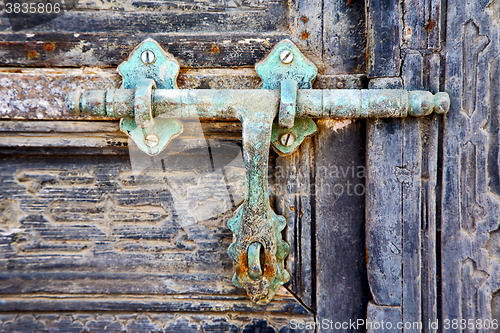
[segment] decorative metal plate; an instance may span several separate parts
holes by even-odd
[[[156,88],[161,89],[178,89],[176,82],[180,68],[179,64],[172,55],[164,51],[160,45],[154,40],[149,38],[135,48],[127,61],[119,65],[118,72],[123,78],[121,89],[136,89],[136,103],[138,98],[137,93],[138,89],[144,89],[140,84],[146,81],[143,79],[152,79],[156,84]],[[125,118],[120,121],[120,130],[130,137],[137,145],[144,152],[151,156],[159,154],[168,144],[172,139],[181,134],[183,130],[182,123],[176,119],[149,118],[144,120],[136,115],[136,119],[130,118]],[[140,109],[145,109],[149,107],[149,114],[154,116],[150,99],[149,103],[145,103]],[[140,96],[146,100],[148,96]],[[146,116],[147,112],[143,112]]]
[[[282,80],[290,79],[295,80],[299,89],[312,89],[312,83],[318,72],[317,67],[301,53],[299,49],[289,40],[284,40],[275,46],[268,56],[256,65],[257,74],[262,78],[262,89],[280,89]],[[272,134],[272,138],[279,138],[271,141],[273,149],[280,154],[289,154],[296,150],[307,136],[313,135],[317,131],[317,127],[313,120],[308,118],[294,124],[294,126],[286,131],[279,127],[277,122],[273,122]],[[279,139],[285,132],[294,133],[294,143],[290,146],[283,145]],[[302,132],[305,128],[306,132]]]

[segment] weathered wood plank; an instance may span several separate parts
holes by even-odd
[[[316,294],[317,318],[320,322],[325,319],[334,323],[365,318],[367,303],[369,299],[368,281],[366,279],[366,250],[364,242],[364,231],[365,181],[369,182],[369,176],[365,175],[364,146],[365,148],[364,122],[324,120],[318,120],[319,132],[315,137],[315,167],[314,172],[315,204],[314,208],[316,219],[313,225],[316,237]],[[318,330],[330,332],[323,327]]]
[[[424,204],[421,199],[422,189],[421,183],[422,175],[422,144],[421,119],[409,117],[403,120],[404,131],[402,164],[398,169],[398,178],[402,186],[402,217],[403,259],[402,263],[403,283],[403,293],[402,306],[403,322],[408,323],[422,322],[422,273],[421,269],[422,263],[421,232],[423,227],[421,214]],[[410,90],[423,89],[423,58],[420,53],[406,53],[402,73],[404,88]],[[413,326],[404,328],[404,332],[418,332],[422,330]]]
[[[323,2],[323,30],[324,51],[323,59],[325,63],[329,65],[326,72],[329,74],[364,73],[366,69],[366,38],[365,5],[363,1],[332,0]]]
[[[400,69],[400,47],[399,0],[367,0],[367,42],[368,46],[367,59],[367,74],[369,78],[382,77],[394,77],[399,75]]]
[[[402,205],[403,195],[401,183],[398,179],[401,175],[401,169],[403,165],[403,149],[404,129],[402,120],[386,119],[368,120],[367,129],[367,159],[366,166],[367,170],[366,193],[366,233],[368,278],[375,305],[384,306],[402,306],[403,289],[403,274],[402,270],[403,250],[403,216]],[[402,88],[402,81],[398,78],[392,79],[371,79],[369,87],[373,89],[388,88]]]
[[[443,146],[442,200],[440,204],[441,216],[441,286],[440,320],[462,319],[483,320],[493,318],[491,297],[500,287],[500,278],[499,257],[492,243],[498,230],[500,218],[500,201],[497,195],[499,186],[490,180],[498,179],[498,153],[498,142],[495,138],[498,130],[498,122],[493,129],[490,120],[497,117],[498,100],[491,101],[492,96],[498,96],[500,87],[495,83],[498,79],[497,63],[500,52],[499,36],[500,36],[498,1],[492,1],[485,10],[486,3],[476,2],[462,2],[453,0],[447,3],[446,58],[445,90],[449,93],[451,100],[451,108],[445,119]],[[459,332],[460,328],[452,328],[449,332]]]
[[[0,147],[5,152],[16,153],[24,148],[43,148],[52,149],[56,148],[65,149],[80,148],[85,151],[92,147],[94,153],[98,153],[99,149],[103,148],[112,154],[129,154],[129,145],[136,146],[125,134],[119,131],[119,125],[117,121],[107,122],[45,121],[0,121]],[[205,148],[207,144],[207,140],[211,140],[214,150],[212,154],[225,154],[218,149],[226,144],[232,144],[241,145],[241,122],[222,122],[214,123],[194,121],[183,121],[184,132],[170,144],[166,150],[167,155],[180,153],[187,154],[190,149]],[[52,154],[61,153],[61,150],[53,150]],[[37,151],[30,151],[31,155]],[[79,154],[79,150],[74,150]],[[25,149],[25,153],[29,151]]]
[[[231,283],[232,266],[226,251],[232,236],[224,221],[232,215],[231,211],[242,201],[244,177],[240,146],[235,145],[232,154],[229,146],[222,147],[226,154],[211,155],[218,169],[212,170],[208,150],[202,149],[196,154],[144,161],[144,155],[132,151],[130,156],[32,157],[28,159],[12,156],[2,158],[2,185],[1,197],[19,214],[2,228],[8,243],[2,249],[2,293],[32,292],[46,290],[57,293],[127,292],[145,290],[149,293],[204,292],[239,293]],[[149,278],[133,278],[133,273],[123,274],[132,270]],[[166,272],[177,272],[166,279],[161,277]],[[73,279],[70,286],[60,282]],[[39,277],[33,281],[33,275],[40,273]],[[219,165],[225,165],[224,172]]]
[[[77,311],[110,312],[140,311],[149,312],[183,312],[187,313],[200,312],[224,313],[230,311],[246,312],[250,314],[269,313],[277,316],[284,313],[297,315],[302,319],[311,318],[310,313],[306,310],[286,291],[281,291],[269,305],[257,307],[243,295],[237,296],[196,297],[192,296],[174,297],[165,295],[157,296],[145,295],[137,296],[123,295],[118,298],[97,296],[87,297],[64,295],[53,296],[49,295],[43,296],[29,297],[25,294],[21,295],[3,295],[1,312],[28,311]]]
[[[403,135],[403,123],[399,120],[369,120],[368,125],[366,199],[366,230],[368,278],[370,283],[370,287],[375,303],[382,306],[402,306],[403,286],[402,266],[403,254],[402,200],[403,196],[401,185],[398,178],[402,163],[403,153],[402,149]]]
[[[442,124],[442,117],[438,116],[433,116],[420,119],[420,126],[422,142],[422,172],[421,181],[422,191],[421,195],[422,211],[421,221],[422,231],[422,249],[421,253],[422,265],[421,274],[422,296],[422,323],[433,323],[437,321],[438,317],[437,308],[438,308],[437,293],[437,264],[438,260],[437,247],[437,206],[439,189],[437,188],[438,180],[438,154],[440,153],[439,136],[439,129]],[[441,61],[441,56],[438,54],[433,54],[425,58],[424,67],[424,74],[428,76],[423,76],[424,88],[434,93],[440,91],[442,74]],[[424,325],[422,331],[435,333],[438,327],[428,325]],[[425,71],[426,66],[429,72]]]
[[[438,50],[441,44],[441,30],[444,23],[441,17],[442,15],[441,0],[405,0],[403,3],[403,14],[402,21],[404,24],[402,27],[403,39],[403,43],[407,48],[415,50],[421,50],[425,49],[432,50]]]
[[[284,216],[287,221],[286,240],[290,245],[290,253],[287,259],[287,268],[296,273],[291,277],[291,281],[287,286],[307,307],[312,308],[314,295],[313,272],[315,272],[313,256],[314,237],[313,230],[313,187],[311,186],[313,150],[311,139],[306,139],[295,153],[289,156],[284,156],[276,158],[275,188],[277,213]]]
[[[171,33],[180,33],[189,34],[231,32],[249,32],[253,34],[275,32],[282,32],[288,24],[286,0],[269,2],[269,8],[264,11],[235,11],[207,12],[147,11],[117,11],[104,9],[77,11],[66,11],[62,16],[38,26],[31,27],[29,31],[38,32],[49,32],[54,31],[70,33],[86,33],[90,31],[97,34],[128,33]]]
[[[220,34],[196,34],[192,35],[149,33],[136,32],[132,33],[115,32],[111,33],[67,32],[56,30],[58,32],[10,33],[0,32],[0,62],[5,65],[14,66],[62,67],[63,66],[71,67],[92,66],[105,67],[116,66],[125,61],[132,50],[144,40],[149,37],[153,38],[161,44],[163,48],[175,56],[182,67],[195,68],[230,67],[252,67],[269,53],[273,46],[282,40],[291,37],[284,33],[236,33],[224,36]]]
[[[428,17],[428,5],[431,0],[405,0],[403,3],[404,8],[402,18],[404,23],[403,30],[403,42],[409,49],[423,49],[427,47],[427,32],[425,26],[426,15]]]
[[[118,135],[119,129],[119,121],[94,121],[90,122],[74,121],[0,121],[0,132],[11,133],[101,133],[105,133]],[[188,136],[200,136],[200,129],[204,135],[223,135],[227,136],[233,134],[241,134],[242,126],[240,122],[223,122],[193,121],[185,120],[183,123],[183,135]]]
[[[73,312],[42,312],[8,313],[0,316],[0,330],[7,332],[37,332],[75,333],[90,332],[95,333],[99,332],[114,333],[154,333],[158,332],[173,333],[179,332],[188,333],[208,332],[212,333],[263,332],[269,333],[282,332],[288,332],[291,320],[302,321],[308,321],[311,317],[274,314],[263,315],[256,313],[247,314],[243,312],[237,313],[209,313],[199,314],[172,312],[157,313],[153,312],[124,313],[119,311],[115,313],[83,312],[71,311]],[[298,332],[313,332],[313,330],[294,330]]]
[[[398,328],[398,324],[403,323],[403,317],[402,308],[398,306],[382,306],[378,305],[373,302],[369,302],[367,312],[367,318],[366,331],[370,333],[391,332],[403,332],[404,329]]]
[[[244,172],[240,144],[219,146],[209,138],[210,152],[206,150],[207,142],[204,138],[205,149],[189,150],[181,157],[171,153],[155,159],[144,159],[144,154],[130,150],[130,156],[52,156],[27,157],[2,155],[0,175],[3,184],[0,196],[0,281],[0,293],[4,294],[2,311],[32,311],[80,310],[87,306],[89,311],[124,311],[129,305],[129,310],[168,311],[216,311],[274,311],[306,315],[308,322],[313,319],[305,308],[284,290],[278,296],[269,308],[263,307],[255,308],[242,291],[231,284],[232,266],[227,254],[227,248],[233,236],[224,223],[243,199]],[[161,295],[163,303],[159,304],[157,300],[132,302],[120,299],[106,304],[104,299],[85,298],[66,302],[37,300],[29,296],[23,300],[21,295],[42,294],[58,295],[59,301],[69,294],[80,295]],[[202,301],[168,300],[166,295],[182,295],[183,299],[190,294],[205,295]],[[45,129],[40,122],[35,122],[39,130],[64,130],[63,126],[47,123]],[[94,123],[94,130],[103,129],[99,123]],[[68,126],[67,131],[76,130],[76,126]],[[208,123],[218,131],[220,127]],[[84,303],[94,299],[95,303]]]
[[[290,11],[290,28],[300,48],[305,51],[308,58],[312,59],[314,63],[322,65],[323,55],[323,22],[324,18],[323,11],[323,0],[300,0],[298,1],[291,1],[290,4],[292,7]]]
[[[409,118],[404,120],[404,133],[403,162],[402,166],[399,170],[399,180],[402,184],[402,208],[403,212],[402,216],[403,230],[402,236],[403,240],[403,301],[402,305],[403,311],[403,322],[413,323],[422,321],[421,315],[422,309],[421,278],[421,237],[422,219],[421,212],[423,204],[421,200],[421,162],[422,156],[420,123],[418,119],[413,119]],[[407,329],[406,327],[403,332],[420,332],[420,330],[413,327]]]
[[[238,2],[232,1],[207,1],[191,2],[171,0],[167,1],[145,0],[141,1],[131,0],[112,0],[104,2],[98,2],[90,0],[80,0],[70,6],[70,1],[66,1],[65,8],[76,9],[80,11],[92,9],[93,10],[101,10],[103,9],[119,11],[129,11],[152,10],[160,12],[178,11],[186,13],[215,12],[222,12],[233,11],[242,12],[251,11],[255,12],[268,10],[270,6],[274,5],[271,1],[267,0],[256,1],[246,0]]]
[[[439,146],[438,146],[440,118],[435,116],[421,120],[420,125],[422,144],[421,184],[422,188],[421,196],[421,203],[422,207],[421,216],[421,285],[422,319],[422,323],[434,323],[437,319],[437,234],[436,226],[437,216],[436,208],[437,202],[437,194],[438,156]],[[423,325],[423,332],[436,332],[438,328],[427,325]]]
[[[441,0],[430,0],[428,11],[429,12],[428,17],[424,25],[428,33],[428,40],[427,49],[439,49],[441,46],[441,41],[443,38],[443,29],[446,23],[443,17],[443,8]]]

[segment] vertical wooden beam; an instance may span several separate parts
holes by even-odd
[[[319,133],[315,137],[315,182],[316,249],[317,319],[320,323],[324,320],[336,322],[354,321],[365,318],[369,294],[366,271],[364,233],[364,203],[365,181],[364,168],[365,143],[363,122],[318,120]],[[321,327],[318,331],[322,332],[325,327]],[[323,332],[332,332],[331,328]]]
[[[443,159],[441,217],[441,256],[440,315],[441,322],[455,320],[474,320],[498,319],[498,313],[493,312],[492,296],[500,287],[500,256],[495,235],[499,233],[500,209],[499,189],[497,184],[499,159],[498,153],[498,108],[500,89],[498,78],[498,61],[500,53],[500,16],[498,0],[489,2],[487,6],[478,2],[448,0],[447,5],[446,54],[446,71],[445,90],[450,95],[451,107],[445,118],[443,133]],[[450,328],[447,332],[468,332],[456,326]]]
[[[441,117],[436,115],[420,119],[420,126],[422,142],[421,183],[421,274],[422,312],[423,332],[436,333],[437,327],[428,325],[437,321],[437,243],[437,194],[439,139],[439,127],[441,124]],[[424,59],[424,67],[423,88],[434,93],[439,92],[442,72],[440,54],[434,53]]]
[[[365,52],[366,52],[365,23],[365,6],[363,1],[333,0],[325,0],[323,3],[323,34],[322,39],[324,42],[324,61],[328,67],[327,73],[336,74],[359,73],[364,73],[366,65]]]
[[[374,301],[377,305],[386,306],[401,306],[403,294],[402,263],[403,258],[402,227],[402,209],[401,205],[403,194],[400,182],[398,178],[403,161],[402,143],[403,139],[403,125],[401,121],[378,119],[369,121],[367,143],[366,219],[366,233],[368,277]]]
[[[323,14],[323,0],[299,0],[291,2],[290,19],[290,27],[293,34],[299,42],[299,46],[304,53],[318,66],[320,66],[323,59],[323,23],[324,19]]]
[[[421,167],[422,153],[420,119],[409,117],[404,120],[403,162],[398,172],[400,181],[402,185],[402,200],[403,218],[402,222],[403,234],[403,303],[403,323],[415,323],[422,322],[421,312],[422,308],[421,297],[421,211],[423,203],[421,201]],[[408,90],[422,89],[423,77],[423,58],[419,52],[406,54],[404,65],[402,69],[404,88]],[[412,325],[404,328],[404,333],[420,332],[421,329]]]
[[[398,76],[400,71],[400,27],[399,0],[367,0],[367,37],[368,51],[367,58],[368,62],[367,67],[367,73],[369,78],[382,77],[391,77]]]
[[[313,308],[313,287],[314,255],[313,251],[314,241],[312,217],[312,203],[314,192],[313,179],[313,157],[312,139],[307,138],[302,144],[298,151],[290,155],[277,158],[275,175],[276,179],[275,185],[277,197],[277,213],[284,216],[287,221],[286,235],[285,239],[290,245],[290,253],[286,261],[286,266],[292,276],[287,288],[309,308]]]
[[[367,264],[370,287],[373,297],[373,301],[367,311],[367,321],[374,322],[381,318],[388,318],[393,326],[392,332],[403,332],[395,326],[402,321],[403,291],[403,257],[404,253],[403,232],[403,217],[404,211],[402,205],[404,192],[402,186],[404,170],[402,170],[404,156],[403,151],[404,128],[402,120],[388,119],[368,120],[367,131],[367,159],[366,224]],[[384,79],[371,79],[369,88],[374,89],[386,88],[391,89],[402,88],[402,81],[398,78],[386,78]]]

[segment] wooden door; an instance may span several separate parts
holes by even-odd
[[[381,331],[377,328],[351,324],[359,320],[411,324],[396,331],[462,331],[452,320],[500,320],[498,172],[498,76],[500,8],[497,1],[385,0],[317,0],[93,1],[40,1],[45,12],[15,13],[15,1],[3,0],[0,21],[0,152],[1,156],[0,227],[0,332],[222,332]],[[402,88],[449,92],[453,105],[448,115],[422,119],[349,121],[318,120],[319,133],[305,141],[296,153],[283,157],[271,152],[269,173],[271,200],[275,211],[287,218],[288,225],[283,234],[292,247],[286,265],[292,277],[268,306],[254,305],[231,281],[233,267],[226,251],[233,237],[225,224],[242,201],[244,176],[241,154],[241,124],[234,122],[185,122],[185,131],[159,157],[147,158],[118,129],[118,123],[109,119],[68,115],[64,109],[64,95],[74,90],[107,89],[120,85],[115,69],[141,41],[152,36],[181,63],[179,89],[246,89],[258,87],[259,79],[253,68],[281,39],[290,38],[319,69],[314,89]]]
[[[369,61],[367,70],[370,88],[389,88],[422,89],[447,92],[451,98],[451,108],[448,115],[398,121],[372,120],[367,124],[367,182],[366,211],[368,271],[373,298],[368,308],[368,317],[404,322],[403,331],[448,332],[490,331],[498,333],[499,309],[499,256],[498,161],[498,96],[499,22],[500,8],[497,1],[405,1],[369,1],[368,20]]]
[[[179,89],[247,89],[259,86],[254,67],[278,42],[289,37],[320,69],[315,88],[361,88],[365,86],[365,43],[364,4],[359,1],[348,5],[342,2],[266,0],[220,1],[85,1],[54,3],[62,7],[61,13],[12,13],[13,4],[3,3],[0,62],[2,154],[1,221],[1,331],[141,332],[263,332],[310,331],[317,315],[335,318],[364,318],[369,295],[364,258],[364,195],[340,196],[332,202],[331,181],[342,185],[345,179],[364,186],[364,177],[351,176],[351,168],[364,167],[364,122],[319,121],[320,135],[306,140],[298,152],[288,157],[270,156],[270,189],[274,209],[289,220],[284,236],[292,248],[286,264],[292,278],[268,306],[256,306],[232,282],[233,266],[226,252],[233,236],[225,224],[242,201],[244,175],[241,151],[241,124],[234,122],[184,122],[184,134],[169,145],[165,152],[153,159],[143,154],[118,129],[118,123],[107,119],[69,115],[64,109],[65,94],[75,90],[106,89],[120,85],[115,67],[126,60],[132,49],[149,36],[157,41],[180,62]],[[332,175],[331,167],[349,171]],[[338,9],[345,13],[337,18]]]

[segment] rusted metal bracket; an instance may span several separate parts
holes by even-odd
[[[279,287],[288,281],[290,276],[285,267],[284,261],[289,252],[289,245],[282,240],[281,232],[286,226],[285,218],[275,214],[270,206],[268,194],[268,167],[269,149],[271,145],[280,154],[291,154],[306,137],[314,134],[318,130],[312,118],[350,119],[355,118],[425,116],[434,112],[442,114],[448,112],[450,101],[446,93],[431,94],[425,91],[385,90],[312,90],[312,82],[318,72],[316,66],[304,57],[292,42],[286,40],[278,44],[264,60],[256,65],[257,72],[262,79],[262,89],[234,90],[178,90],[175,82],[179,68],[174,58],[163,50],[155,41],[148,39],[135,49],[128,61],[119,66],[119,72],[123,77],[122,88],[105,91],[89,91],[82,94],[73,92],[67,96],[66,107],[70,112],[121,118],[120,128],[136,142],[140,149],[151,155],[156,155],[167,145],[170,140],[182,132],[182,125],[176,118],[238,119],[242,122],[243,152],[246,173],[244,202],[227,224],[235,236],[228,253],[235,264],[234,284],[245,289],[249,297],[258,304],[266,304],[271,301]]]

